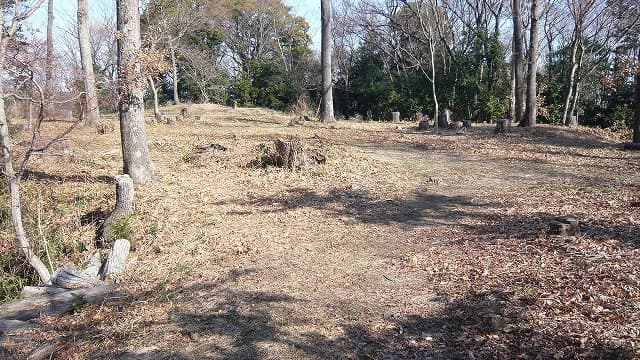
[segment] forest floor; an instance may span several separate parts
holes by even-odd
[[[414,125],[341,121],[333,124],[291,123],[293,117],[268,110],[191,105],[194,116],[176,125],[147,125],[148,144],[158,172],[156,181],[136,187],[136,215],[130,230],[137,249],[129,259],[121,294],[100,306],[90,305],[75,314],[39,318],[40,327],[20,334],[5,334],[1,343],[6,355],[20,358],[46,340],[57,345],[56,359],[435,359],[640,358],[640,153],[620,151],[621,138],[614,133],[586,128],[573,129],[543,126],[496,136],[489,125],[475,127],[465,135],[438,135],[416,131]],[[90,220],[112,209],[114,201],[113,176],[122,170],[117,127],[103,136],[86,127],[75,130],[49,155],[36,157],[24,185],[26,211],[44,207],[44,228],[62,239],[68,259],[79,264],[91,257],[96,223]],[[310,165],[298,171],[250,166],[260,156],[260,144],[272,145],[275,138],[298,135],[305,145],[326,155],[326,165]],[[563,239],[547,234],[547,225],[554,217],[573,214],[581,221],[581,235]],[[228,148],[194,155],[196,145],[215,142]],[[43,133],[63,125],[51,123]],[[163,110],[175,114],[180,107],[170,107]]]

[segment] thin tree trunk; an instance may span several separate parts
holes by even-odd
[[[158,91],[152,76],[148,76],[147,78],[153,97],[153,103],[154,119],[158,120],[161,116],[161,114],[159,108],[158,95]]]
[[[143,90],[139,82],[141,75],[141,68],[137,58],[141,46],[138,0],[117,0],[117,30],[121,35],[117,40],[118,68],[118,103],[123,158],[124,162],[124,172],[130,175],[135,183],[143,183],[152,179],[155,173],[155,168],[150,158],[146,140],[144,116]]]
[[[525,118],[523,120],[520,125],[523,126],[535,126],[537,118],[537,67],[538,45],[539,15],[538,6],[539,8],[539,0],[533,0],[531,10],[530,39],[528,66],[527,86]]]
[[[434,126],[437,133],[438,130],[438,123],[439,107],[436,88],[436,82],[435,59],[435,49],[433,39],[430,39],[429,43],[430,51],[431,73],[432,95],[434,103]]]
[[[331,35],[331,15],[330,0],[321,0],[321,48],[322,82],[322,102],[321,121],[326,122],[331,122],[335,121],[333,105],[332,71],[332,58]]]
[[[633,135],[633,143],[640,143],[640,69],[637,69],[635,76],[635,105],[634,114]],[[637,60],[640,65],[640,51],[638,51]]]
[[[173,45],[170,45],[170,53],[172,69],[173,79],[173,92],[174,104],[181,104],[178,91],[178,73],[175,52]]]
[[[47,29],[45,71],[45,93],[44,116],[46,119],[50,119],[50,104],[53,93],[53,56],[54,58],[53,49],[53,41],[54,5],[54,0],[48,0]]]
[[[568,91],[565,100],[563,114],[563,125],[567,126],[569,123],[569,119],[571,115],[569,111],[574,93],[573,93],[575,85],[576,78],[576,74],[578,69],[578,64],[576,60],[579,43],[578,36],[581,36],[577,32],[579,30],[576,30],[575,38],[572,45],[570,64],[571,64],[571,69],[569,78]]]
[[[86,106],[87,116],[86,125],[95,127],[101,123],[99,108],[96,90],[95,79],[93,68],[93,61],[90,37],[88,15],[88,9],[87,0],[78,0],[77,20],[78,24],[78,35],[81,59],[86,96]]]
[[[521,0],[512,0],[513,26],[513,44],[512,67],[515,79],[513,93],[514,93],[515,103],[514,121],[520,122],[523,117],[522,111],[524,102],[523,95],[523,85],[524,81],[523,66],[523,55],[524,51],[523,36],[523,28],[521,14]]]
[[[0,148],[2,146],[4,174],[10,194],[11,217],[17,243],[30,265],[35,269],[43,283],[49,283],[51,275],[45,265],[33,251],[30,243],[23,228],[20,197],[20,176],[14,171],[12,160],[12,147],[5,110],[4,93],[3,83],[0,80]],[[4,58],[7,49],[8,39],[6,36],[0,36],[3,40],[0,40],[0,72],[4,71]]]

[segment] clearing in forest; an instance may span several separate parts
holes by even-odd
[[[147,125],[150,153],[160,173],[154,182],[136,187],[136,215],[129,230],[137,248],[129,259],[122,294],[100,306],[90,305],[71,315],[39,318],[40,328],[2,336],[2,356],[20,358],[47,340],[57,346],[59,359],[328,359],[638,358],[640,349],[640,154],[618,150],[616,134],[594,129],[540,126],[495,136],[490,125],[476,127],[462,136],[439,136],[415,131],[412,124],[350,122],[290,124],[292,117],[268,110],[192,105],[192,117],[174,125]],[[80,264],[92,254],[96,223],[85,219],[113,207],[113,178],[121,169],[118,130],[101,136],[83,127],[70,135],[50,155],[37,158],[24,185],[26,208],[33,210],[42,202],[47,231],[57,234],[68,258]],[[298,136],[306,146],[325,154],[327,162],[294,171],[251,165],[275,139]],[[570,214],[579,217],[582,235],[561,239],[548,234],[548,223],[555,217]],[[198,145],[215,143],[225,146],[198,153],[193,151]],[[179,107],[165,108],[165,112],[178,113]],[[11,239],[6,229],[1,239]]]

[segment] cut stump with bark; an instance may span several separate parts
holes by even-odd
[[[133,214],[134,187],[132,179],[126,174],[116,176],[116,205],[111,213],[104,222],[99,232],[100,236],[98,240],[98,247],[104,247],[109,246],[111,242],[115,241],[120,234],[117,233],[119,225],[122,225],[122,221],[128,221],[128,217]]]
[[[554,235],[565,237],[572,236],[579,236],[581,233],[578,219],[575,216],[569,215],[556,218],[549,223],[549,234]]]
[[[498,133],[507,133],[511,132],[511,121],[512,120],[504,118],[506,119],[498,119],[496,123],[496,127],[495,132]]]
[[[299,169],[305,165],[305,160],[303,148],[299,140],[293,139],[285,140],[280,138],[275,140],[276,162],[276,166],[287,168],[291,170]]]
[[[430,127],[430,122],[427,120],[423,120],[418,123],[418,130],[428,130]]]
[[[113,246],[108,256],[103,265],[101,273],[102,280],[113,279],[124,273],[127,258],[129,254],[130,248],[130,242],[125,239],[119,239],[115,241]]]

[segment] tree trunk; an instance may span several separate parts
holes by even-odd
[[[88,15],[88,9],[87,0],[78,0],[77,20],[78,24],[78,33],[80,52],[83,74],[86,96],[86,110],[87,114],[86,125],[94,127],[99,125],[101,122],[95,83],[95,78],[93,68],[93,61],[90,37]]]
[[[105,220],[99,230],[99,241],[97,245],[100,247],[106,247],[122,235],[117,233],[114,229],[121,221],[128,221],[129,216],[133,215],[134,186],[131,178],[127,174],[116,176],[116,205],[110,214]]]
[[[141,68],[137,58],[141,43],[138,0],[117,0],[117,31],[122,35],[117,39],[118,69],[118,104],[123,158],[124,164],[124,173],[129,174],[134,183],[143,183],[152,179],[155,172],[155,167],[150,158],[146,140],[143,96]]]
[[[563,125],[567,126],[572,115],[571,109],[574,97],[576,96],[575,92],[576,84],[576,74],[579,69],[579,65],[576,60],[578,44],[578,40],[573,40],[576,42],[572,46],[571,65],[571,69],[569,78],[568,91],[565,100],[563,112]]]
[[[48,283],[51,277],[50,273],[44,264],[34,252],[23,228],[20,197],[20,177],[13,168],[12,147],[8,123],[5,111],[4,93],[3,82],[0,80],[0,146],[2,149],[3,156],[4,174],[10,195],[11,217],[17,243],[31,266],[35,269],[43,283]],[[4,72],[4,61],[9,40],[8,36],[3,33],[0,37],[0,73]]]
[[[523,117],[522,111],[524,102],[523,95],[523,85],[524,81],[523,66],[523,55],[524,51],[523,36],[523,28],[521,16],[521,0],[512,0],[513,26],[513,45],[512,66],[512,70],[514,73],[514,87],[513,91],[515,100],[514,105],[515,106],[514,113],[515,118],[512,120],[517,122],[521,121]]]
[[[525,118],[521,121],[520,126],[535,126],[537,118],[537,67],[538,45],[539,12],[538,8],[540,0],[533,0],[531,10],[530,37],[530,41],[528,65],[527,88]]]
[[[331,122],[335,121],[333,105],[332,71],[332,58],[331,35],[331,15],[330,0],[321,0],[321,55],[322,77],[322,101],[321,122]]]
[[[633,143],[637,143],[640,144],[640,69],[637,69],[635,76],[635,106],[634,113],[633,136],[633,140],[632,138]],[[638,62],[640,65],[640,52],[638,52]]]
[[[148,76],[147,78],[153,97],[153,105],[154,117],[155,121],[159,121],[161,118],[161,113],[159,109],[158,95],[158,91],[152,76]]]
[[[173,92],[174,104],[177,105],[181,103],[180,100],[178,90],[178,76],[177,63],[175,54],[175,50],[173,46],[174,45],[170,45],[170,53],[172,69],[173,79]]]
[[[46,46],[45,83],[45,103],[43,104],[44,108],[44,119],[50,119],[50,104],[53,93],[53,53],[54,50],[53,45],[53,29],[54,15],[53,0],[48,0],[47,30]]]

